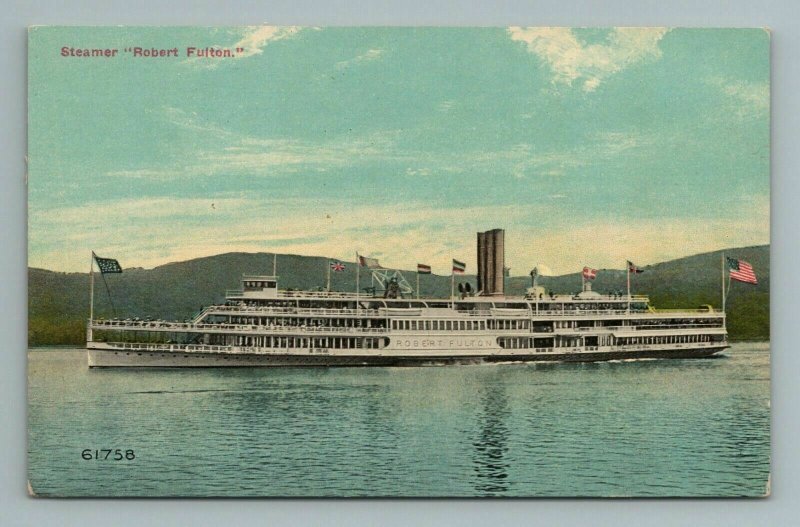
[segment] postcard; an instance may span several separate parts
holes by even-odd
[[[32,27],[29,31],[29,213],[28,486],[34,497],[762,497],[770,494],[770,82],[770,34],[764,29],[497,27]]]

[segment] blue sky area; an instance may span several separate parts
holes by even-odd
[[[371,28],[303,28],[262,26],[237,28],[32,28],[29,46],[29,265],[63,271],[88,271],[90,251],[119,259],[124,266],[151,266],[230,251],[271,251],[352,259],[355,252],[378,257],[385,266],[411,268],[420,261],[447,275],[451,257],[467,262],[469,273],[475,270],[475,231],[499,227],[507,229],[507,261],[514,274],[524,274],[539,261],[558,272],[573,272],[584,266],[623,268],[626,258],[641,265],[720,248],[769,243],[769,34],[761,29]],[[179,58],[62,58],[63,48],[179,47]],[[187,59],[182,53],[186,46],[242,47],[236,59]]]

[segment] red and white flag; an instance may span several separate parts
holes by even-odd
[[[583,269],[583,273],[582,274],[584,279],[590,280],[594,280],[596,277],[598,270],[588,267],[585,266]]]
[[[748,262],[727,257],[729,271],[729,275],[731,279],[746,283],[757,284],[757,279],[752,266]]]
[[[378,259],[372,258],[367,257],[359,255],[358,257],[359,261],[359,265],[362,267],[366,267],[370,269],[383,269],[379,263]]]

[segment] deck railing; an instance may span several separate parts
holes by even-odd
[[[315,333],[352,333],[380,334],[388,332],[387,328],[379,328],[327,326],[256,325],[244,324],[200,324],[160,321],[94,320],[91,324],[92,329],[97,330],[183,331],[190,331],[195,330],[215,332],[223,331],[228,332],[242,331],[260,333],[285,333],[292,332]]]
[[[326,316],[327,315],[341,315],[350,316],[354,315],[367,316],[381,316],[380,310],[372,309],[341,309],[319,308],[276,307],[258,306],[222,306],[210,306],[204,311],[206,314],[215,312],[253,314],[297,314]]]

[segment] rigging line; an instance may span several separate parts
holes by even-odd
[[[100,273],[104,283],[112,309],[115,319],[117,316],[117,314],[113,301],[110,291],[109,287],[105,278],[105,273],[100,272],[102,273]]]

